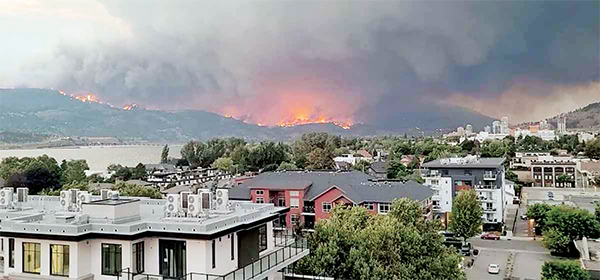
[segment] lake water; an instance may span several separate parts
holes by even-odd
[[[110,164],[119,164],[132,167],[140,163],[159,163],[163,145],[132,145],[130,146],[100,146],[80,147],[62,148],[40,149],[12,150],[0,150],[0,159],[11,156],[22,157],[37,157],[45,154],[56,159],[59,163],[64,159],[68,160],[75,159],[85,159],[90,167],[90,172],[100,172],[105,171]],[[169,157],[180,157],[180,152],[182,145],[169,145],[170,150]]]

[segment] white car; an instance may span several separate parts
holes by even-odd
[[[500,272],[500,268],[499,265],[495,264],[489,264],[488,269],[488,273],[493,274],[498,274]]]

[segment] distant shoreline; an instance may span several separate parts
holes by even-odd
[[[28,143],[24,144],[0,144],[0,150],[27,150],[50,149],[74,149],[97,148],[105,148],[128,147],[136,147],[153,146],[176,145],[182,145],[185,143],[137,143],[133,144],[129,143],[125,144],[89,145],[76,145],[56,146],[52,146],[47,143]]]

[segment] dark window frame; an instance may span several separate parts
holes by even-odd
[[[216,240],[212,240],[212,248],[211,252],[212,256],[212,268],[215,269],[216,267]]]
[[[259,244],[259,252],[262,252],[268,249],[267,241],[267,228],[266,224],[258,228]]]
[[[69,277],[70,269],[70,249],[69,245],[59,244],[50,244],[49,249],[50,247],[50,275],[53,276]],[[63,261],[62,274],[53,271],[53,266],[52,266],[54,254],[53,250],[53,246],[59,246],[63,247],[63,253],[57,253],[56,255],[60,255],[63,259]],[[67,261],[66,262],[67,272],[66,274],[64,273],[65,269],[65,256]],[[65,252],[65,246],[67,250]]]
[[[132,247],[133,260],[133,264],[135,264],[135,267],[133,267],[134,271],[132,272],[135,274],[139,274],[144,273],[145,267],[144,262],[145,260],[144,255],[145,251],[144,250],[144,245],[145,247],[144,241],[139,241],[141,242],[134,243]]]
[[[122,265],[122,244],[101,243],[101,275],[116,276],[121,271]],[[113,254],[118,255],[118,258],[115,257],[114,259],[116,262],[112,264],[105,264],[105,246],[108,246],[107,251],[108,249],[108,254]],[[113,265],[116,267],[107,267],[107,265]],[[110,250],[114,248],[114,251]]]
[[[36,274],[41,274],[41,243],[29,242],[23,242],[22,245],[22,271],[23,273]],[[39,262],[39,268],[40,272],[30,271],[26,271],[25,262],[26,251],[25,246],[31,244],[35,246],[35,248],[32,252],[32,250],[26,250],[34,253],[33,255],[35,259],[39,259],[38,264]]]
[[[9,268],[14,268],[15,250],[15,240],[14,238],[10,238],[8,239],[9,257]]]
[[[235,258],[235,235],[233,232],[231,235],[231,260],[234,260]]]

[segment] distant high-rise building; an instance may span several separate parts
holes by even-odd
[[[471,124],[467,124],[465,130],[466,134],[469,135],[473,133],[473,128]]]
[[[459,136],[463,136],[465,133],[465,129],[461,126],[460,125],[457,129],[457,133]]]
[[[490,126],[485,126],[484,128],[484,132],[489,133],[491,132],[491,130]]]
[[[492,130],[493,134],[497,134],[501,133],[501,127],[500,129],[501,124],[499,120],[498,122],[497,120],[492,123]]]
[[[557,124],[557,129],[559,134],[563,134],[566,133],[567,129],[566,123],[567,119],[567,115],[563,113],[563,114],[560,115]]]
[[[541,120],[543,121],[540,121],[539,125],[539,129],[542,130],[547,130],[549,129],[549,125],[547,121],[545,120]]]
[[[501,118],[500,127],[500,134],[509,134],[509,128],[508,117],[503,117]]]

